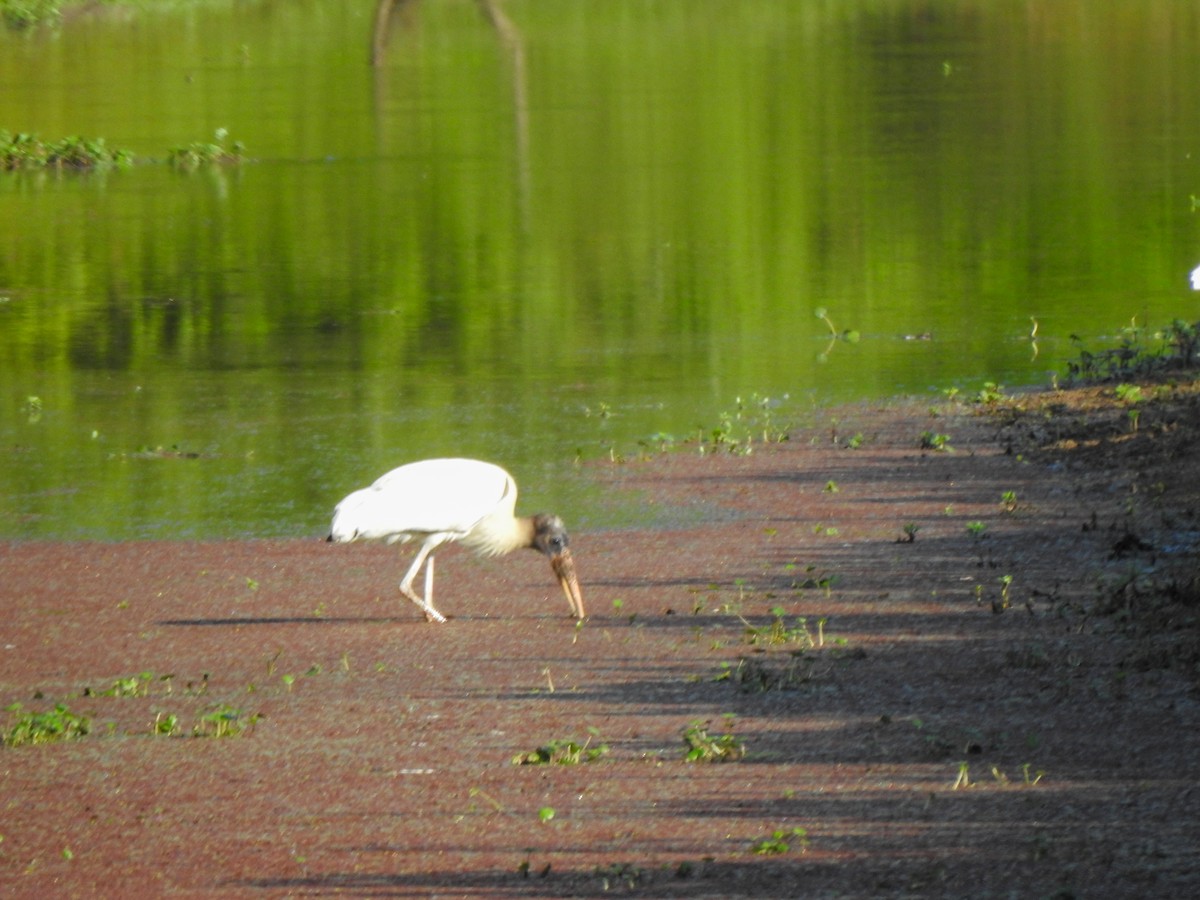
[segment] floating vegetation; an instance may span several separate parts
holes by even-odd
[[[185,146],[173,148],[168,153],[167,162],[176,169],[184,171],[192,171],[203,166],[238,164],[244,160],[244,145],[238,140],[227,146],[228,131],[220,127],[215,133],[213,142],[194,142]]]
[[[57,22],[61,16],[61,0],[0,0],[0,17],[8,28],[18,30],[29,28],[37,25]]]
[[[89,170],[126,167],[132,164],[133,156],[130,151],[121,149],[110,149],[103,138],[67,137],[55,142],[46,142],[31,134],[23,133],[12,134],[5,130],[0,130],[0,171],[31,170],[53,168],[58,169]]]
[[[58,170],[91,171],[130,167],[136,162],[131,150],[110,148],[104,138],[88,138],[72,136],[49,142],[29,133],[12,133],[0,129],[0,171],[12,172],[21,171]],[[244,145],[238,141],[227,143],[228,133],[224,128],[217,130],[214,142],[195,142],[170,149],[165,162],[178,170],[191,171],[207,165],[229,165],[244,162]]]
[[[828,328],[831,336],[828,346],[817,357],[818,362],[824,363],[828,361],[829,355],[839,341],[851,344],[856,344],[862,339],[859,331],[852,329],[839,330],[833,323],[824,307],[819,307],[814,312],[816,317],[824,322]]]

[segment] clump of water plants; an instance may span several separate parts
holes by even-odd
[[[215,133],[213,142],[194,142],[190,144],[173,148],[168,152],[167,163],[180,171],[192,171],[203,166],[238,164],[244,160],[244,145],[239,140],[227,145],[228,131],[220,127]]]
[[[1139,325],[1133,318],[1122,331],[1119,346],[1093,352],[1085,349],[1080,338],[1073,335],[1071,339],[1077,347],[1078,358],[1067,365],[1069,379],[1074,382],[1098,382],[1142,376],[1155,372],[1190,365],[1200,347],[1200,322],[1189,323],[1176,318],[1164,327],[1155,330]]]
[[[109,148],[103,138],[86,138],[73,136],[52,142],[46,142],[31,134],[25,133],[12,134],[5,130],[0,130],[0,171],[32,170],[52,168],[57,169],[90,170],[108,168],[125,168],[133,163],[133,155],[129,150]]]
[[[0,0],[0,16],[7,27],[14,30],[30,28],[39,24],[47,24],[57,22],[61,16],[61,3],[57,0]]]

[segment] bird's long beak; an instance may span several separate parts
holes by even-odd
[[[581,621],[585,616],[584,605],[572,557],[569,549],[565,549],[559,554],[551,557],[551,565],[569,602],[573,614]]]

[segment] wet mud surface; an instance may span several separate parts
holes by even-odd
[[[24,715],[62,707],[88,720],[89,733],[65,742],[0,747],[0,891],[10,896],[708,897],[819,896],[1186,896],[1200,893],[1197,495],[1200,491],[1195,382],[1150,385],[1136,428],[1110,388],[1027,395],[990,406],[900,404],[836,409],[747,456],[679,451],[622,464],[593,463],[588,474],[648,504],[728,512],[691,528],[571,535],[590,618],[578,628],[544,560],[532,552],[484,561],[456,548],[438,554],[438,606],[451,621],[433,626],[394,589],[403,567],[395,548],[294,540],[216,543],[0,544],[0,701],[6,735]],[[685,730],[701,726],[711,749],[739,748],[726,762],[686,761]],[[578,762],[514,765],[515,756],[568,754],[575,743]]]

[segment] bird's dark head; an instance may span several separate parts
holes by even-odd
[[[572,613],[579,619],[583,619],[585,615],[583,600],[570,549],[566,529],[561,519],[554,515],[540,514],[532,518],[534,533],[532,546],[549,557],[554,572],[571,607]]]
[[[564,524],[558,516],[546,514],[539,514],[533,517],[534,536],[533,541],[533,547],[552,559],[560,555],[569,548],[569,540]]]

